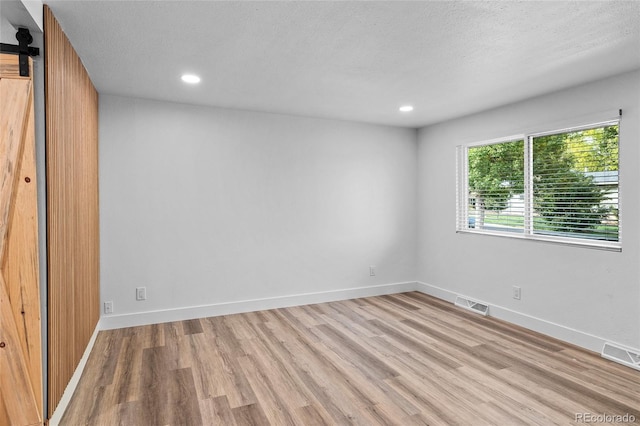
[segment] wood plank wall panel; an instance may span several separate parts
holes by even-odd
[[[81,61],[49,8],[44,6],[46,140],[48,257],[48,412],[51,416],[84,352],[99,319],[99,236],[98,181],[98,95]]]

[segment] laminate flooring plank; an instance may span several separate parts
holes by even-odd
[[[165,381],[166,391],[168,395],[167,407],[170,408],[166,410],[167,423],[171,425],[198,426],[203,425],[191,368],[184,368],[170,371]]]
[[[260,318],[261,322],[264,323],[268,322],[270,317],[268,314],[269,312],[268,310],[266,311],[259,311],[255,313],[258,318]]]
[[[183,335],[184,330],[182,324],[179,322],[169,322],[161,324],[163,332],[165,339],[165,346],[167,341],[176,341],[177,337]]]
[[[193,366],[193,358],[192,360],[190,349],[194,336],[199,336],[199,334],[177,334],[166,339],[164,346],[153,348],[150,349],[162,348],[166,355],[165,357],[166,361],[166,368],[170,370],[175,370],[185,368],[189,368]]]
[[[488,416],[487,413],[477,409],[478,401],[474,401],[472,396],[467,392],[456,394],[452,391],[446,380],[441,376],[432,375],[429,379],[425,379],[412,375],[397,377],[398,382],[402,382],[407,389],[412,389],[415,394],[419,394],[429,399],[431,403],[439,407],[441,411],[449,411],[451,416],[455,416],[457,424],[500,424],[496,420]]]
[[[356,324],[350,324],[348,318],[341,315],[338,315],[332,318],[327,318],[326,323],[319,326],[330,326],[344,334],[345,337],[353,341],[357,341],[361,345],[368,351],[372,352],[373,356],[380,359],[385,359],[394,349],[386,347],[381,347],[376,339],[377,338],[382,337],[377,330],[377,334],[369,331]],[[312,333],[317,334],[313,328],[309,330]],[[368,327],[374,329],[370,324]]]
[[[540,423],[532,423],[530,418],[527,418],[520,413],[514,416],[514,412],[505,409],[501,406],[495,405],[492,401],[485,403],[476,405],[475,410],[482,414],[488,425],[499,425],[522,426],[526,426],[534,424],[538,424],[542,426]]]
[[[225,317],[224,322],[227,327],[233,334],[238,342],[242,343],[242,341],[251,339],[255,339],[257,336],[254,329],[252,325],[249,321],[247,315],[243,314],[239,314],[237,315],[229,315]]]
[[[340,384],[344,383],[344,388],[348,395],[355,395],[357,401],[361,401],[365,407],[370,407],[376,405],[380,398],[394,394],[393,390],[389,388],[384,382],[378,380],[372,376],[374,372],[368,368],[360,366],[354,369],[353,361],[336,350],[336,345],[329,346],[325,340],[324,345],[330,349],[321,352],[310,350],[306,352],[314,358],[310,362],[317,363],[319,362],[327,365],[327,371],[335,373],[329,379],[335,384]],[[399,409],[406,409],[406,405],[403,400],[398,406]],[[346,382],[342,379],[345,377],[351,377]],[[328,325],[322,325],[315,328],[325,327]],[[399,402],[396,397],[395,401]]]
[[[422,414],[427,418],[429,423],[452,425],[457,424],[461,424],[461,420],[455,411],[446,409],[423,393],[416,392],[412,385],[407,384],[403,377],[394,377],[396,378],[386,380],[388,384],[415,405],[422,408]]]
[[[92,351],[87,362],[100,367],[89,369],[82,376],[86,379],[79,383],[73,395],[83,395],[84,397],[72,398],[61,420],[79,418],[83,420],[79,424],[87,424],[88,419],[94,419],[99,416],[101,411],[108,409],[109,402],[105,398],[105,391],[107,391],[107,387],[114,379],[115,363],[118,356],[118,352],[108,352],[112,350],[120,349],[121,345],[121,341],[120,334],[115,331],[101,331],[96,338],[94,345],[95,350]]]
[[[537,374],[532,375],[524,374],[520,371],[509,368],[495,372],[498,377],[509,384],[511,388],[515,388],[524,393],[529,397],[529,401],[535,401],[539,403],[543,412],[554,413],[567,421],[573,417],[573,413],[584,412],[588,412],[592,409],[590,409],[586,398],[577,398],[573,395],[568,394],[566,389],[561,390],[555,386],[545,386],[544,381],[545,379]]]
[[[455,371],[459,374],[473,386],[485,389],[485,393],[491,396],[494,402],[504,407],[511,407],[515,410],[534,411],[538,418],[544,419],[546,424],[563,424],[567,422],[566,411],[580,409],[585,409],[585,407],[574,404],[559,394],[539,387],[535,383],[514,374],[509,369],[497,370],[484,370],[465,366]]]
[[[494,413],[494,416],[504,419],[499,424],[520,424],[541,426],[556,425],[560,425],[567,422],[561,423],[553,420],[549,417],[533,409],[529,406],[518,403],[515,400],[503,399],[498,402],[495,400],[490,401],[482,406]]]
[[[439,331],[423,323],[412,320],[406,319],[401,321],[404,324],[437,340],[443,344],[457,349],[468,354],[475,359],[483,362],[487,365],[497,369],[501,369],[506,367],[509,365],[499,359],[495,359],[489,354],[484,346],[480,344],[471,346],[449,335],[442,331]]]
[[[299,306],[296,306],[285,309],[289,312],[300,322],[306,327],[308,328],[319,325],[322,321],[319,321],[317,316],[309,314],[307,310],[303,309],[303,307]]]
[[[226,396],[219,396],[221,397],[209,398],[199,401],[201,413],[204,425],[212,425],[235,426],[237,425],[233,413]]]
[[[219,317],[211,317],[205,319],[205,324],[209,326],[210,331],[217,340],[220,346],[220,351],[229,354],[234,354],[238,356],[246,355],[243,350],[238,338],[226,322],[224,316]],[[247,405],[246,403],[241,405]]]
[[[486,403],[492,399],[484,390],[483,388],[475,386],[454,370],[444,368],[437,366],[429,365],[428,361],[422,360],[418,354],[407,353],[402,356],[397,356],[393,358],[394,367],[398,370],[403,372],[402,376],[418,378],[425,382],[432,382],[437,383],[442,393],[450,395],[454,398],[472,405],[478,405]]]
[[[111,333],[109,334],[104,334],[99,345],[98,344],[99,350],[94,353],[101,358],[99,362],[102,366],[98,374],[99,374],[96,383],[99,386],[105,386],[113,383],[114,377],[114,373],[116,368],[118,357],[112,354],[119,354],[122,344],[122,339],[118,337],[116,333]]]
[[[404,315],[400,322],[413,322],[421,324],[427,329],[434,330],[445,334],[452,339],[471,347],[488,343],[476,332],[477,327],[473,327],[474,333],[469,333],[470,326],[459,327],[460,320],[442,315],[437,315],[437,312],[432,312],[428,315],[421,315],[422,310],[415,311],[410,315]],[[480,317],[477,321],[481,321],[487,317]],[[416,331],[423,331],[419,328],[415,328]]]
[[[535,346],[546,351],[555,352],[562,350],[564,348],[559,341],[543,335],[503,321],[493,318],[487,318],[487,320],[479,323],[481,327],[495,331],[497,331],[502,338],[508,340]]]
[[[107,415],[109,410],[115,405],[113,395],[108,386],[98,386],[89,390],[84,394],[84,398],[78,398],[77,401],[71,401],[61,420],[61,424],[69,424],[94,425],[102,423],[102,418]],[[69,419],[82,419],[75,424]]]
[[[605,412],[609,410],[614,413],[629,414],[640,420],[640,404],[632,406],[619,401],[607,395],[598,392],[589,386],[578,383],[571,379],[563,377],[554,373],[536,366],[520,364],[511,368],[511,370],[521,375],[531,377],[535,377],[535,381],[541,386],[562,394],[574,401],[589,407],[593,407],[596,412]]]
[[[166,367],[171,364],[170,355],[165,345],[165,347],[149,348],[144,349],[142,355],[142,362],[144,366],[142,370],[141,387],[143,391],[140,400],[140,419],[145,421],[150,425],[164,425],[169,423],[169,412],[175,408],[169,406],[169,395],[167,391],[167,383],[169,375],[172,371]]]
[[[530,346],[526,345],[516,345],[511,342],[505,341],[495,341],[490,344],[492,349],[501,353],[504,357],[509,357],[512,363],[518,363],[522,361],[533,363],[540,366],[543,366],[557,372],[572,375],[579,375],[586,371],[588,367],[576,362],[569,362],[565,359],[558,358],[559,352],[554,352],[542,351],[534,349]]]
[[[423,307],[417,311],[413,312],[412,319],[429,324],[433,327],[440,329],[444,329],[450,332],[454,332],[456,336],[464,336],[469,337],[469,330],[474,329],[473,340],[470,344],[473,345],[480,343],[490,343],[496,340],[502,340],[505,338],[495,331],[488,328],[480,327],[466,318],[459,318],[433,308],[427,308]],[[476,322],[487,317],[477,317]]]
[[[375,424],[383,426],[395,424],[394,418],[397,418],[395,410],[390,410],[386,407],[381,404],[374,404],[376,405],[365,406],[365,412],[367,417],[370,421],[372,425]]]
[[[222,382],[225,394],[227,397],[232,408],[254,404],[258,401],[254,392],[242,371],[238,362],[237,357],[246,356],[244,352],[232,354],[227,353],[220,348],[218,352],[222,366]]]
[[[300,309],[305,313],[307,317],[311,319],[309,323],[313,325],[313,326],[320,325],[324,323],[325,323],[324,319],[321,315],[320,316],[316,310],[312,309],[310,305],[303,305],[305,306],[300,306]]]
[[[327,381],[317,374],[322,369],[321,364],[316,366],[311,366],[306,362],[300,360],[300,352],[295,345],[291,345],[276,336],[276,330],[271,329],[263,325],[262,329],[270,345],[285,361],[299,379],[300,388],[312,395],[314,401],[324,408],[331,417],[333,421],[339,424],[350,424],[352,416],[350,408],[345,409],[343,404],[340,403],[341,396],[339,395],[337,401],[333,397],[337,394],[336,390],[337,386],[330,388]],[[297,354],[296,358],[293,353]]]
[[[317,402],[319,404],[315,406],[317,410],[321,407],[328,417],[331,417],[327,411],[327,409],[338,411],[330,400],[326,396],[318,384],[309,380],[310,374],[303,367],[296,364],[291,353],[287,349],[283,341],[278,340],[273,331],[264,324],[260,324],[258,328],[263,336],[259,343],[265,349],[264,353],[268,354],[273,363],[276,367],[278,372],[278,379],[285,383],[285,387],[291,390],[285,393],[298,405],[303,406],[312,405]],[[320,401],[324,401],[324,404],[319,405]]]
[[[397,418],[420,412],[420,410],[399,394],[383,380],[376,379],[368,369],[355,368],[352,361],[331,350],[323,352],[323,356],[340,371],[346,378],[348,375],[349,388],[350,392],[356,393],[357,401],[364,403],[364,408],[366,412],[371,412],[373,407],[379,411],[380,404],[386,401],[390,402],[384,412]],[[382,353],[382,348],[362,342],[366,347],[371,349],[377,353]],[[369,413],[374,419],[378,414]],[[385,362],[390,361],[392,357],[386,357]],[[375,342],[372,338],[370,342]]]
[[[400,345],[408,351],[412,351],[417,352],[429,358],[431,362],[449,369],[459,368],[462,364],[453,359],[449,356],[436,350],[431,346],[406,334],[395,328],[393,328],[382,322],[377,320],[371,320],[370,323],[384,334],[387,338]]]
[[[485,362],[489,365],[497,369],[506,368],[513,365],[519,361],[501,351],[496,349],[495,345],[482,344],[473,347],[470,351],[471,355],[477,359],[486,361]]]
[[[572,363],[562,362],[552,356],[557,353],[547,354],[540,354],[530,353],[525,349],[519,352],[514,348],[509,348],[506,352],[512,356],[514,360],[518,360],[517,364],[525,364],[530,365],[536,368],[551,372],[561,378],[569,380],[576,384],[593,390],[600,394],[607,395],[621,403],[631,406],[637,405],[640,400],[640,387],[637,382],[632,384],[630,388],[625,387],[624,379],[620,378],[614,381],[600,380],[595,380],[594,376],[584,375],[588,371],[579,363]]]
[[[377,316],[367,313],[365,308],[366,304],[362,302],[357,299],[352,299],[348,300],[344,300],[331,303],[337,309],[344,313],[343,314],[348,316],[355,321],[361,322],[365,323],[372,319],[376,319]]]
[[[221,359],[217,349],[216,339],[210,337],[203,333],[191,335],[189,348],[184,349],[188,351],[191,362],[196,390],[199,399],[210,399],[225,396],[226,392],[224,379],[225,373]]]
[[[287,396],[286,401],[289,406],[297,408],[309,405],[313,400],[306,391],[302,389],[298,378],[294,373],[283,361],[265,341],[266,337],[258,339],[252,339],[247,342],[250,348],[251,356],[259,371],[268,372],[272,387],[280,394]],[[256,327],[256,333],[262,337],[263,333],[260,329]]]
[[[482,317],[417,291],[398,294],[120,329],[100,332],[76,390],[60,424],[65,425],[128,425],[143,426],[176,425],[384,425],[555,425],[578,424],[576,413],[634,415],[640,425],[640,372],[608,361],[593,353],[491,317]]]
[[[304,335],[290,333],[294,329],[290,329],[288,334],[279,330],[281,336],[284,340],[285,346],[292,355],[293,362],[300,367],[309,376],[313,378],[313,383],[319,384],[324,389],[332,389],[330,399],[345,413],[358,409],[358,406],[363,406],[375,404],[370,393],[370,389],[358,387],[350,380],[351,378],[344,369],[344,364],[331,357],[333,352],[325,346],[314,345],[312,340]],[[349,404],[345,401],[353,401],[359,404]]]
[[[535,345],[539,348],[551,351],[558,351],[566,347],[555,339],[523,328],[491,317],[480,317],[465,310],[456,307],[449,303],[418,292],[410,293],[412,297],[422,301],[427,305],[446,313],[451,317],[455,317],[466,320],[475,328],[481,328],[498,332],[500,338]]]
[[[614,395],[618,398],[624,398],[637,401],[640,401],[640,386],[638,386],[638,382],[622,377],[611,372],[600,369],[590,369],[581,373],[578,377],[583,380],[597,385],[600,389],[605,389],[610,395]]]
[[[232,411],[235,421],[238,425],[255,426],[264,426],[271,425],[260,406],[256,404],[252,404],[233,408]]]
[[[369,373],[381,380],[398,376],[397,372],[391,368],[381,360],[374,356],[361,345],[355,341],[349,338],[343,333],[337,329],[329,325],[325,324],[314,328],[330,339],[325,342],[330,345],[335,352],[341,354],[347,359],[351,359],[356,364],[356,368],[360,368],[367,369]]]
[[[138,342],[135,336],[131,337],[122,337],[122,347],[115,372],[114,391],[116,394],[116,402],[122,403],[140,400],[140,379],[142,375],[142,358],[143,348]]]
[[[113,421],[109,422],[104,422],[103,424],[107,424],[123,426],[128,426],[132,425],[141,426],[145,426],[144,421],[140,414],[140,401],[131,401],[129,402],[125,402],[118,404],[118,409],[116,417]]]
[[[165,329],[162,324],[152,324],[147,327],[148,331],[149,329],[149,334],[148,347],[157,347],[165,345],[165,340],[164,333]]]
[[[404,353],[393,358],[394,365],[397,365],[397,369],[403,371],[403,376],[412,376],[425,381],[436,381],[442,384],[443,392],[448,392],[460,399],[467,399],[472,404],[480,404],[485,403],[493,399],[492,395],[488,393],[482,384],[468,379],[461,371],[463,367],[454,369],[444,368],[436,364],[431,363],[428,358],[423,358],[419,353]]]
[[[313,405],[308,405],[297,409],[298,415],[302,422],[301,424],[307,426],[323,426],[328,425],[332,423],[330,417],[323,415],[317,407]]]
[[[189,335],[203,333],[203,329],[201,323],[199,319],[193,319],[191,320],[186,320],[182,322],[183,328],[183,334],[185,335]]]
[[[428,426],[437,424],[438,423],[431,422],[423,415],[420,413],[413,415],[404,418],[398,423],[405,426]]]
[[[396,296],[392,295],[383,295],[385,296],[380,296],[380,300],[381,299],[408,311],[415,311],[420,309],[420,307],[413,303],[411,303]]]
[[[302,321],[296,316],[288,309],[275,309],[274,314],[275,320],[280,322],[280,324],[287,324],[291,328],[295,329],[298,335],[302,336],[306,335],[308,330],[312,328]]]
[[[628,367],[603,358],[597,353],[592,352],[567,344],[567,347],[560,351],[555,353],[554,356],[561,357],[568,362],[579,363],[586,366],[590,370],[600,371],[614,378],[613,382],[620,380],[624,380],[628,382],[637,382],[637,371]]]
[[[457,329],[463,332],[471,326],[477,331],[478,335],[486,336],[487,341],[500,341],[515,347],[523,347],[538,351],[553,353],[560,351],[563,347],[549,341],[547,337],[531,331],[522,329],[514,324],[514,334],[504,334],[504,324],[499,320],[489,317],[480,322],[475,324],[468,320],[464,320]]]
[[[367,340],[367,338],[376,337],[381,335],[379,330],[372,326],[369,322],[364,320],[363,318],[344,307],[336,304],[337,305],[331,305],[325,316],[325,324],[328,324],[348,333],[357,334],[360,340]]]
[[[300,420],[295,415],[295,407],[292,407],[279,395],[266,371],[259,369],[251,355],[248,355],[237,359],[239,364],[258,399],[265,415],[271,424],[278,425],[291,425],[300,424]]]
[[[360,305],[358,309],[359,312],[363,312],[363,315],[370,319],[367,321],[375,320],[379,320],[386,323],[390,324],[394,324],[400,320],[405,318],[404,317],[400,317],[394,309],[384,307],[380,307],[372,302],[371,300],[364,299],[363,305]]]
[[[445,312],[454,317],[471,319],[472,321],[478,319],[478,315],[467,310],[459,308],[452,303],[417,291],[412,292],[401,293],[415,301],[421,303],[423,308],[429,308]]]
[[[410,311],[402,309],[397,309],[395,306],[383,299],[371,298],[368,302],[380,309],[394,315],[393,321],[408,322],[416,322],[423,325],[425,328],[444,333],[451,339],[468,346],[476,346],[485,343],[466,331],[459,332],[444,324],[440,320],[436,321],[433,317],[427,316],[420,317],[418,322],[416,319],[419,315],[420,310]],[[421,331],[424,335],[424,331],[416,327],[416,331]]]

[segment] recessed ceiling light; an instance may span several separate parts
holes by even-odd
[[[201,79],[197,75],[189,74],[183,74],[181,78],[183,82],[194,84],[199,83]]]
[[[409,105],[404,105],[406,106],[401,106],[399,109],[399,111],[404,112],[410,112],[414,110],[413,106]]]

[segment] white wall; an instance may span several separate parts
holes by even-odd
[[[114,302],[114,315],[329,291],[415,280],[416,231],[417,143],[415,130],[270,114],[228,110],[100,95],[100,113],[101,297]],[[146,285],[149,300],[137,303],[134,288]],[[377,276],[369,277],[369,265],[377,266]]]
[[[0,7],[0,42],[10,44],[17,44],[15,36],[16,30],[13,26],[8,20],[6,16],[2,13],[3,11],[2,7]]]
[[[640,348],[640,276],[639,272],[640,216],[639,196],[640,168],[640,72],[634,72],[474,115],[420,129],[418,138],[419,204],[418,280],[434,293],[450,297],[460,294],[476,298],[496,306],[492,312],[510,320],[551,333],[595,350],[594,337]],[[612,117],[616,115],[619,108],[623,109],[620,136],[621,219],[623,247],[622,253],[481,235],[455,234],[455,145],[511,135],[534,129],[553,130],[564,123],[579,122],[581,117],[605,111]],[[522,300],[514,300],[511,296],[511,285],[522,286]]]

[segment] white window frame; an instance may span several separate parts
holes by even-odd
[[[606,241],[583,238],[563,237],[537,234],[533,234],[533,190],[531,186],[531,180],[533,173],[533,163],[532,159],[533,139],[539,137],[614,125],[618,125],[619,129],[618,144],[618,155],[621,159],[620,133],[621,123],[621,117],[575,126],[539,132],[532,132],[503,137],[456,146],[456,232],[464,234],[476,234],[528,240],[614,251],[622,251],[622,220],[621,195],[622,189],[621,176],[618,169],[618,207],[619,211],[618,224],[618,241]],[[469,227],[468,149],[469,148],[523,140],[524,146],[524,228],[522,233],[506,232],[491,230],[482,230]]]

